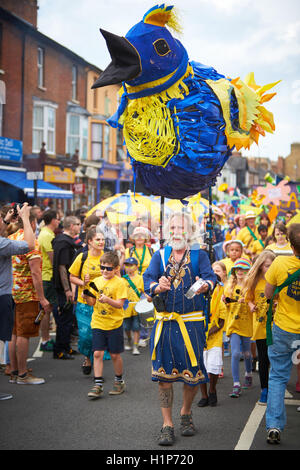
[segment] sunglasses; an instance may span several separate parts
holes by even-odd
[[[106,270],[110,272],[113,271],[114,268],[112,267],[100,265],[100,269],[102,270]]]

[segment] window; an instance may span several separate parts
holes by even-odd
[[[76,66],[72,66],[72,100],[77,100],[77,83],[78,73],[77,68]]]
[[[38,67],[38,87],[43,88],[44,86],[44,50],[38,46],[37,69]]]
[[[68,114],[67,119],[67,151],[71,156],[75,154],[76,150],[79,150],[79,157],[84,160],[87,160],[88,136],[88,117],[76,114]]]
[[[93,108],[96,109],[98,108],[98,89],[96,88],[97,89],[93,89]],[[96,81],[97,77],[94,77],[94,82]]]
[[[100,159],[109,160],[109,156],[110,134],[110,129],[109,125],[100,123],[92,123],[92,128],[91,151],[91,156],[92,160],[96,161]]]
[[[33,138],[32,149],[33,153],[39,153],[44,141],[46,145],[47,153],[51,154],[55,154],[55,132],[56,110],[56,106],[44,103],[35,103],[33,109]]]
[[[92,160],[96,161],[103,158],[103,124],[93,123],[92,122],[91,134],[92,132],[91,145],[91,156]]]

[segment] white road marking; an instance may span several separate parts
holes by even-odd
[[[251,446],[256,432],[264,415],[266,410],[266,406],[260,405],[256,403],[256,404],[249,418],[243,431],[235,448],[235,450],[249,450]]]
[[[256,433],[258,429],[264,415],[266,411],[266,406],[260,405],[257,402],[247,422],[236,446],[234,450],[248,450],[250,449]],[[291,395],[286,389],[285,396],[285,405],[300,406],[300,400],[292,399],[293,395]]]

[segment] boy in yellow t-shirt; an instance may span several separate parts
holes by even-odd
[[[128,339],[128,343],[125,347],[125,350],[133,350],[133,355],[139,355],[138,345],[140,334],[140,322],[139,317],[135,309],[135,306],[140,299],[141,294],[144,292],[144,288],[143,277],[137,273],[138,265],[137,258],[131,257],[124,260],[125,274],[123,278],[126,282],[127,292],[127,296],[129,304],[124,314],[124,330]],[[132,347],[132,341],[131,332],[133,332],[133,349]]]
[[[99,398],[103,392],[103,358],[105,350],[108,350],[112,358],[115,374],[115,380],[113,388],[109,393],[111,395],[119,395],[125,391],[125,383],[123,379],[123,363],[121,354],[124,350],[123,323],[124,313],[123,307],[125,299],[127,298],[127,289],[124,280],[116,274],[119,272],[119,258],[117,252],[111,251],[103,254],[100,260],[100,266],[102,275],[89,284],[88,289],[84,290],[88,304],[94,306],[91,323],[92,333],[92,340],[94,355],[94,386],[88,394],[89,398]]]

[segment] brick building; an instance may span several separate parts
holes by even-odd
[[[83,204],[93,205],[100,200],[101,185],[107,183],[112,193],[116,190],[127,190],[133,175],[127,163],[122,143],[122,137],[107,125],[105,119],[116,110],[118,85],[111,90],[105,89],[97,90],[97,94],[90,88],[95,78],[101,73],[100,69],[37,30],[37,0],[0,0],[0,186],[1,194],[22,202],[21,183],[17,186],[19,193],[12,197],[12,188],[7,186],[7,175],[11,183],[22,173],[22,178],[26,180],[26,171],[44,171],[44,180],[38,182],[38,197],[41,204],[43,198],[52,196],[66,209],[73,209]],[[18,158],[9,157],[9,146],[15,146],[18,151]],[[23,193],[23,200],[33,195],[31,190]],[[80,183],[76,186],[78,194],[73,196],[74,183]],[[23,187],[29,186],[33,182],[23,181]]]

